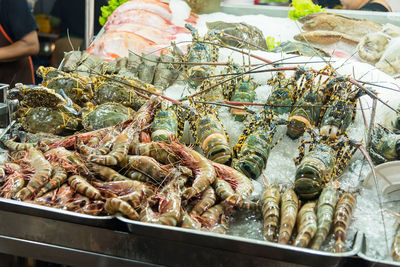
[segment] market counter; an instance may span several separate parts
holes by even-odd
[[[179,231],[164,230],[151,225],[135,233],[130,233],[123,222],[113,219],[113,227],[105,228],[79,224],[36,216],[0,210],[0,217],[2,221],[0,228],[0,253],[6,253],[51,262],[75,266],[121,266],[161,265],[176,266],[203,266],[211,263],[216,266],[302,266],[298,264],[333,266],[350,266],[356,262],[365,263],[362,259],[354,257],[344,258],[328,257],[294,250],[281,249],[271,246],[265,246],[266,242],[244,242],[228,235],[225,239],[218,236],[210,238],[194,231],[191,235],[180,234]],[[226,246],[226,250],[215,248],[218,246]]]

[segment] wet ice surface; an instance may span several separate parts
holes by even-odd
[[[356,228],[364,233],[366,237],[366,250],[365,252],[367,256],[378,259],[391,259],[390,248],[392,243],[396,217],[385,211],[390,205],[389,203],[383,204],[383,212],[379,203],[379,199],[376,193],[375,189],[363,189],[360,194],[357,200],[358,204],[354,214],[355,219],[354,223]],[[381,197],[382,203],[387,201],[385,197]],[[384,224],[381,222],[384,218]]]
[[[351,222],[347,232],[346,249],[351,251],[356,231],[363,231],[367,237],[367,255],[379,259],[391,259],[388,249],[393,239],[395,217],[387,212],[383,212],[379,204],[379,200],[374,189],[364,189],[360,184],[367,176],[370,168],[358,150],[339,180],[339,188],[344,191],[355,191],[358,196],[356,205]],[[270,153],[266,169],[258,180],[253,182],[256,187],[250,199],[259,199],[264,189],[264,182],[286,185],[293,183],[296,169],[293,161],[298,155],[298,149],[301,139],[293,140],[285,136]],[[200,35],[206,32],[205,21],[211,21],[222,20],[230,22],[237,22],[242,21],[260,28],[266,36],[272,36],[278,41],[293,40],[293,35],[299,33],[299,28],[294,21],[284,18],[273,18],[260,15],[239,17],[220,13],[206,15],[202,15],[198,24]],[[358,80],[370,82],[400,90],[400,82],[374,68],[373,66],[358,61],[356,57],[341,59],[333,57],[324,60],[331,60],[339,75],[348,75]],[[231,219],[228,234],[253,239],[264,240],[262,232],[263,225],[260,211],[241,211],[234,213]],[[348,130],[348,134],[351,139],[365,143],[366,133],[365,122],[369,124],[373,103],[372,99],[366,95],[361,97],[357,107],[357,114],[354,122]],[[315,57],[311,58],[257,51],[250,51],[256,55],[272,61],[291,62],[306,62],[306,68],[322,69],[326,63],[313,63],[322,59]],[[243,130],[244,124],[234,120],[230,113],[229,108],[221,107],[218,112],[230,138],[230,146],[234,146]],[[264,103],[273,88],[265,83],[276,74],[274,72],[253,74],[252,76],[259,85],[256,89],[256,103]],[[219,50],[219,62],[233,61],[239,64],[249,64],[262,63],[262,61],[242,55],[243,54],[224,48]],[[365,86],[374,91],[383,101],[396,109],[400,103],[400,93],[375,86],[367,85]],[[389,126],[396,114],[378,101],[376,115],[376,122]],[[168,96],[177,99],[194,92],[183,81],[182,85],[175,85],[163,92]],[[383,197],[383,209],[399,212],[398,202],[387,202],[396,198],[395,196],[390,199]],[[329,252],[334,242],[332,233],[321,249]],[[333,50],[337,49],[351,52],[351,47],[340,44],[327,48]],[[278,132],[276,136],[284,136],[285,127]],[[218,67],[214,73],[219,73],[223,67]],[[266,66],[258,69],[269,69],[273,66]],[[289,76],[294,73],[287,71],[285,75]],[[382,215],[385,219],[385,228],[382,222]],[[261,109],[256,107],[250,107],[255,111]],[[400,192],[396,199],[400,201]],[[293,63],[286,66],[297,66]],[[384,233],[386,228],[387,241]]]
[[[222,122],[224,127],[226,130],[229,137],[229,143],[230,147],[233,147],[237,142],[239,137],[242,133],[244,128],[244,124],[233,119],[233,118],[230,113],[229,108],[225,107],[221,107],[219,111],[219,117]]]
[[[263,226],[262,217],[260,212],[250,211],[236,211],[231,218],[229,228],[227,234],[260,240],[264,240],[263,233]]]
[[[288,136],[284,136],[282,141],[276,145],[270,154],[267,164],[267,166],[260,178],[266,181],[270,184],[292,185],[294,181],[296,168],[294,163],[294,159],[298,156],[298,147],[300,144],[300,139],[294,140],[290,139]]]

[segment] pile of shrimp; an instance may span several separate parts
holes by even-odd
[[[246,200],[254,189],[251,180],[241,173],[227,166],[210,161],[195,150],[171,138],[170,142],[150,141],[149,127],[154,117],[156,108],[162,103],[160,97],[152,97],[131,119],[112,127],[66,137],[42,136],[34,143],[21,143],[10,140],[4,142],[10,151],[8,159],[0,168],[1,181],[0,196],[17,200],[93,215],[111,215],[119,213],[131,220],[224,233],[228,227],[229,217],[234,209],[257,208],[257,204]]]

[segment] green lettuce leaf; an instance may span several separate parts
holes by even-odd
[[[289,18],[293,20],[296,20],[302,17],[312,13],[321,12],[325,12],[326,10],[321,8],[321,6],[313,4],[314,3],[310,0],[293,0],[292,3],[293,8],[289,11]]]
[[[268,51],[272,51],[274,48],[280,44],[280,42],[276,42],[274,37],[269,36],[266,38],[267,48],[268,46]]]

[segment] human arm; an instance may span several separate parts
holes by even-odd
[[[390,7],[386,1],[384,0],[372,0],[367,4],[361,8],[359,9],[362,10],[378,11],[383,12],[390,12],[392,11]]]
[[[37,34],[36,30],[35,30],[25,35],[19,40],[7,46],[0,47],[0,62],[7,62],[14,61],[18,59],[23,57],[37,54],[39,51],[39,43]]]

